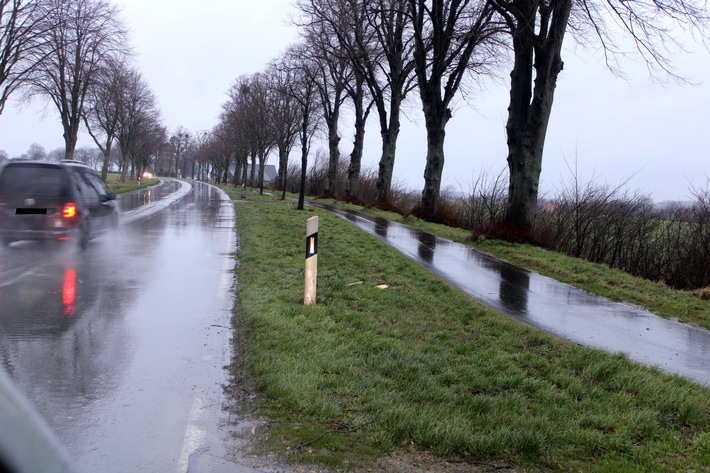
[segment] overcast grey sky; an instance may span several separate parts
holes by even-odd
[[[605,67],[598,54],[575,48],[574,42],[567,37],[563,57],[566,65],[559,79],[546,143],[541,187],[550,194],[570,177],[565,160],[573,166],[576,158],[581,177],[615,185],[633,176],[626,188],[650,194],[655,201],[687,199],[691,183],[702,188],[710,176],[710,54],[700,46],[690,43],[686,47],[695,52],[677,55],[675,67],[698,86],[660,85],[650,81],[645,66],[632,58],[622,64],[626,67],[626,80],[614,77]],[[297,41],[297,30],[288,24],[289,13],[293,11],[292,0],[113,0],[123,8],[123,16],[130,30],[136,65],[156,95],[165,125],[172,131],[181,125],[193,133],[215,127],[228,88],[238,76],[262,71],[268,61],[280,55],[290,43]],[[469,97],[468,103],[459,101],[447,129],[446,160],[443,185],[466,190],[481,171],[497,172],[506,166],[505,125],[508,93],[506,76]],[[19,109],[13,101],[0,118],[0,147],[12,157],[25,153],[32,143],[40,143],[47,151],[64,146],[57,114],[51,107],[43,114],[40,102]],[[426,137],[422,123],[420,106],[414,92],[404,120],[395,167],[395,178],[417,191],[422,188]],[[365,166],[376,167],[379,158],[380,140],[373,111],[366,139]],[[341,152],[346,158],[351,149],[352,131],[345,122],[341,127]],[[86,134],[81,135],[79,146],[94,145]]]

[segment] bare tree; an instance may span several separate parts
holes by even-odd
[[[44,160],[47,158],[47,154],[43,146],[37,143],[32,143],[29,148],[26,155],[27,159],[36,160]]]
[[[377,187],[377,200],[383,203],[389,202],[397,144],[400,128],[401,107],[408,93],[414,87],[413,78],[414,61],[413,56],[413,41],[410,16],[406,12],[406,0],[361,1],[365,10],[361,10],[368,26],[362,38],[355,38],[357,49],[354,56],[363,59],[354,63],[357,67],[363,67],[364,75],[378,112],[382,142],[382,155],[379,163]],[[358,5],[358,9],[364,8]]]
[[[493,48],[495,36],[500,29],[494,20],[494,10],[488,1],[476,0],[409,0],[409,11],[413,18],[415,68],[427,133],[427,155],[424,176],[425,181],[420,208],[424,213],[433,214],[438,210],[441,180],[444,164],[445,127],[452,116],[450,105],[462,84],[467,73],[472,69],[481,75],[495,60],[497,50]]]
[[[226,122],[227,126],[222,137],[224,141],[228,159],[234,162],[234,170],[233,181],[234,185],[242,184],[246,184],[247,180],[248,164],[249,156],[253,147],[249,139],[249,116],[233,111],[226,116]]]
[[[269,77],[271,92],[270,107],[271,127],[279,157],[278,176],[278,187],[282,192],[281,199],[285,201],[286,186],[287,188],[288,159],[291,151],[296,142],[299,128],[299,115],[295,100],[289,92],[289,85],[292,79],[292,72],[280,62],[276,61],[270,65],[267,73]]]
[[[34,52],[36,58],[42,58],[28,80],[29,85],[28,96],[43,96],[54,104],[59,113],[64,134],[66,159],[71,159],[75,149],[83,114],[83,108],[90,87],[96,80],[102,66],[109,57],[116,57],[126,52],[127,34],[119,18],[117,9],[105,0],[41,0],[40,5],[40,29],[44,32],[41,43]]]
[[[258,158],[258,175],[256,184],[262,195],[264,188],[264,175],[267,156],[275,146],[275,142],[270,123],[270,97],[271,93],[268,79],[264,73],[257,73],[252,78],[249,85],[246,90],[246,96],[247,106],[249,111],[248,134],[252,154]],[[251,171],[253,184],[253,176],[255,172],[255,164],[253,160]]]
[[[292,79],[285,90],[293,99],[298,110],[299,126],[298,136],[301,147],[301,174],[297,210],[304,210],[308,157],[312,140],[319,128],[322,115],[319,110],[318,91],[315,83],[319,74],[312,61],[304,60],[305,55],[302,50],[305,46],[301,44],[291,46],[284,56],[282,66],[290,72]]]
[[[348,168],[346,193],[346,197],[351,200],[357,200],[363,153],[366,123],[373,104],[372,100],[366,101],[367,91],[366,93],[365,77],[360,67],[353,67],[353,80],[347,84],[346,89],[353,106],[354,112],[354,137],[352,150],[350,154],[350,162]]]
[[[50,151],[47,155],[47,160],[50,161],[61,161],[63,158],[64,160],[65,152],[64,148],[55,148],[54,150]]]
[[[122,104],[118,127],[117,139],[122,155],[122,167],[121,180],[125,181],[130,166],[134,177],[138,168],[138,164],[144,162],[146,155],[151,156],[154,151],[153,147],[160,148],[160,143],[156,143],[155,137],[161,129],[159,113],[155,104],[155,98],[151,90],[137,71],[132,70],[129,74],[124,96],[122,100]]]
[[[256,177],[256,184],[263,194],[264,180],[264,172],[267,156],[276,144],[272,129],[270,102],[271,91],[268,74],[258,73],[248,76],[243,76],[236,80],[229,92],[230,100],[225,106],[226,116],[228,123],[227,132],[238,132],[240,141],[249,145],[242,151],[247,151],[253,157],[249,182],[253,186]],[[258,168],[256,162],[257,158],[259,161]]]
[[[539,179],[541,171],[544,142],[551,112],[558,77],[563,68],[561,47],[569,26],[574,33],[591,33],[598,37],[605,52],[608,64],[613,67],[618,53],[623,53],[615,43],[616,32],[631,38],[652,73],[671,73],[669,46],[677,43],[671,33],[673,25],[683,30],[694,30],[706,38],[708,18],[704,0],[661,0],[650,2],[635,0],[490,0],[504,20],[512,41],[513,53],[508,120],[506,125],[510,179],[506,223],[520,231],[530,231],[536,215]]]
[[[87,147],[80,147],[75,150],[75,159],[95,169],[103,162],[103,152],[95,148]]]
[[[47,24],[43,22],[37,0],[0,0],[0,114],[1,114],[10,95],[23,85],[28,77],[44,58],[41,52],[37,51],[43,40]]]
[[[190,175],[191,179],[200,179],[200,168],[203,158],[205,147],[208,137],[208,133],[205,131],[201,131],[194,134],[191,142],[191,146],[188,150],[188,158],[190,170]]]
[[[232,142],[231,144],[232,131],[228,121],[224,119],[211,131],[209,139],[206,145],[206,153],[212,165],[213,176],[218,182],[223,181],[227,181],[232,155]],[[239,169],[235,169],[236,174]]]
[[[185,177],[185,170],[184,157],[185,153],[189,147],[192,138],[189,132],[183,126],[179,126],[171,136],[169,141],[172,146],[174,165],[171,165],[168,171],[170,173],[173,168],[176,176],[181,177]]]
[[[356,78],[364,78],[378,114],[382,145],[382,153],[379,164],[377,187],[377,200],[383,203],[388,201],[400,128],[401,105],[414,86],[413,67],[413,45],[411,17],[406,10],[408,0],[303,0],[301,7],[320,21],[326,22],[337,39],[337,44],[347,56],[355,70]],[[361,136],[356,133],[356,139]]]
[[[88,132],[103,154],[103,162],[101,168],[101,177],[106,182],[110,161],[112,145],[118,132],[119,122],[124,99],[127,95],[127,89],[130,79],[130,73],[124,61],[110,59],[106,61],[106,66],[101,68],[96,80],[89,89],[84,109],[84,122]]]
[[[325,196],[332,196],[335,190],[337,173],[340,157],[339,144],[341,139],[338,132],[338,128],[341,108],[347,97],[347,86],[353,79],[353,67],[345,46],[340,43],[337,35],[333,30],[333,21],[322,19],[322,13],[312,8],[313,4],[309,2],[303,2],[302,9],[304,20],[302,31],[303,40],[307,46],[308,59],[314,62],[315,69],[318,73],[317,85],[322,107],[327,134],[329,151],[328,168],[324,191]]]
[[[160,154],[162,146],[167,138],[167,132],[166,128],[162,126],[158,120],[152,119],[145,124],[146,126],[138,141],[133,148],[133,166],[135,177],[138,178],[142,177],[144,172],[153,164]]]
[[[366,19],[365,10],[366,4],[358,0],[302,0],[297,4],[304,18],[299,22],[319,41],[321,51],[338,66],[342,65],[345,79],[342,84],[347,95],[351,101],[354,109],[354,140],[348,170],[346,197],[350,199],[356,199],[363,152],[366,120],[371,109],[372,101],[367,102],[365,67],[367,55],[361,54],[366,48],[368,31],[372,31]],[[331,154],[329,175],[337,164],[333,158],[336,156],[333,144],[335,141],[332,135],[329,139]]]

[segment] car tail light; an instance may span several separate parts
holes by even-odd
[[[62,215],[64,219],[72,219],[76,217],[77,215],[77,209],[76,204],[72,202],[67,202],[64,206],[62,210]]]

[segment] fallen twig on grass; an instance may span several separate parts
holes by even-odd
[[[468,460],[462,460],[448,459],[447,462],[452,463],[463,463],[475,465],[480,466],[484,466],[492,468],[498,470],[513,469],[515,465],[496,465],[492,463],[488,462]]]
[[[332,432],[332,430],[328,430],[313,439],[310,440],[302,443],[296,446],[291,449],[291,454],[294,454],[298,452],[304,448],[314,443],[322,438],[327,434]]]

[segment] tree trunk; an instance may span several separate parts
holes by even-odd
[[[109,142],[103,151],[104,159],[102,165],[101,177],[104,182],[108,182],[107,181],[108,170],[110,166],[111,143],[111,142]]]
[[[125,182],[126,180],[128,170],[129,156],[126,155],[128,154],[124,154],[123,158],[123,162],[120,180],[120,182]]]
[[[351,199],[355,199],[357,197],[361,168],[364,144],[365,128],[365,121],[361,118],[356,118],[353,149],[350,155],[350,161],[348,169],[348,183],[346,191],[346,196]]]
[[[279,164],[277,181],[278,189],[282,191],[282,195],[281,200],[285,200],[285,196],[287,184],[288,164],[289,148],[282,143],[278,147]]]
[[[258,180],[258,184],[260,191],[260,195],[263,195],[264,187],[264,176],[265,170],[266,154],[267,153],[263,150],[259,152],[259,167]]]
[[[325,184],[325,192],[327,196],[333,196],[335,192],[336,181],[340,154],[339,147],[340,137],[338,134],[338,128],[339,110],[336,102],[336,107],[327,121],[329,152],[329,160],[328,171]]]
[[[382,145],[382,155],[379,163],[378,178],[376,187],[377,193],[376,201],[380,203],[389,203],[390,199],[391,184],[396,154],[397,141],[400,130],[400,109],[401,97],[397,99],[393,97],[390,101],[390,116],[389,123],[385,123],[385,118],[380,114]]]
[[[305,190],[307,173],[308,151],[308,139],[307,135],[301,138],[302,143],[301,172],[301,176],[299,190],[299,196],[298,201],[297,210],[304,210],[305,194]]]
[[[64,135],[65,145],[65,160],[71,160],[73,159],[78,137],[78,130],[65,129]]]
[[[524,232],[529,231],[533,226],[537,208],[538,190],[541,171],[544,143],[552,107],[557,78],[563,67],[560,54],[565,31],[569,16],[572,0],[559,0],[551,20],[549,16],[538,23],[548,32],[544,39],[535,45],[535,32],[530,25],[535,25],[537,10],[526,8],[519,10],[530,12],[528,18],[518,18],[518,27],[513,35],[514,65],[511,75],[511,85],[508,121],[506,126],[508,150],[508,162],[510,177],[506,223]]]
[[[434,93],[428,95],[422,94],[423,107],[427,132],[427,155],[424,176],[425,184],[422,194],[421,209],[430,214],[434,214],[438,209],[442,174],[444,165],[444,153],[445,127],[452,113],[444,107],[440,97],[434,97]],[[435,84],[437,91],[439,86]]]
[[[287,151],[283,145],[278,145],[278,156],[279,160],[278,175],[278,182],[279,190],[284,189],[286,185],[286,181],[288,162],[288,155]]]
[[[357,197],[361,167],[364,144],[365,131],[367,116],[369,113],[369,106],[367,111],[364,110],[363,104],[362,91],[358,96],[354,97],[355,115],[355,120],[354,127],[355,131],[352,151],[350,155],[350,161],[348,169],[348,182],[346,190],[346,197],[350,199],[356,199]],[[362,88],[362,84],[360,84],[360,89]]]

